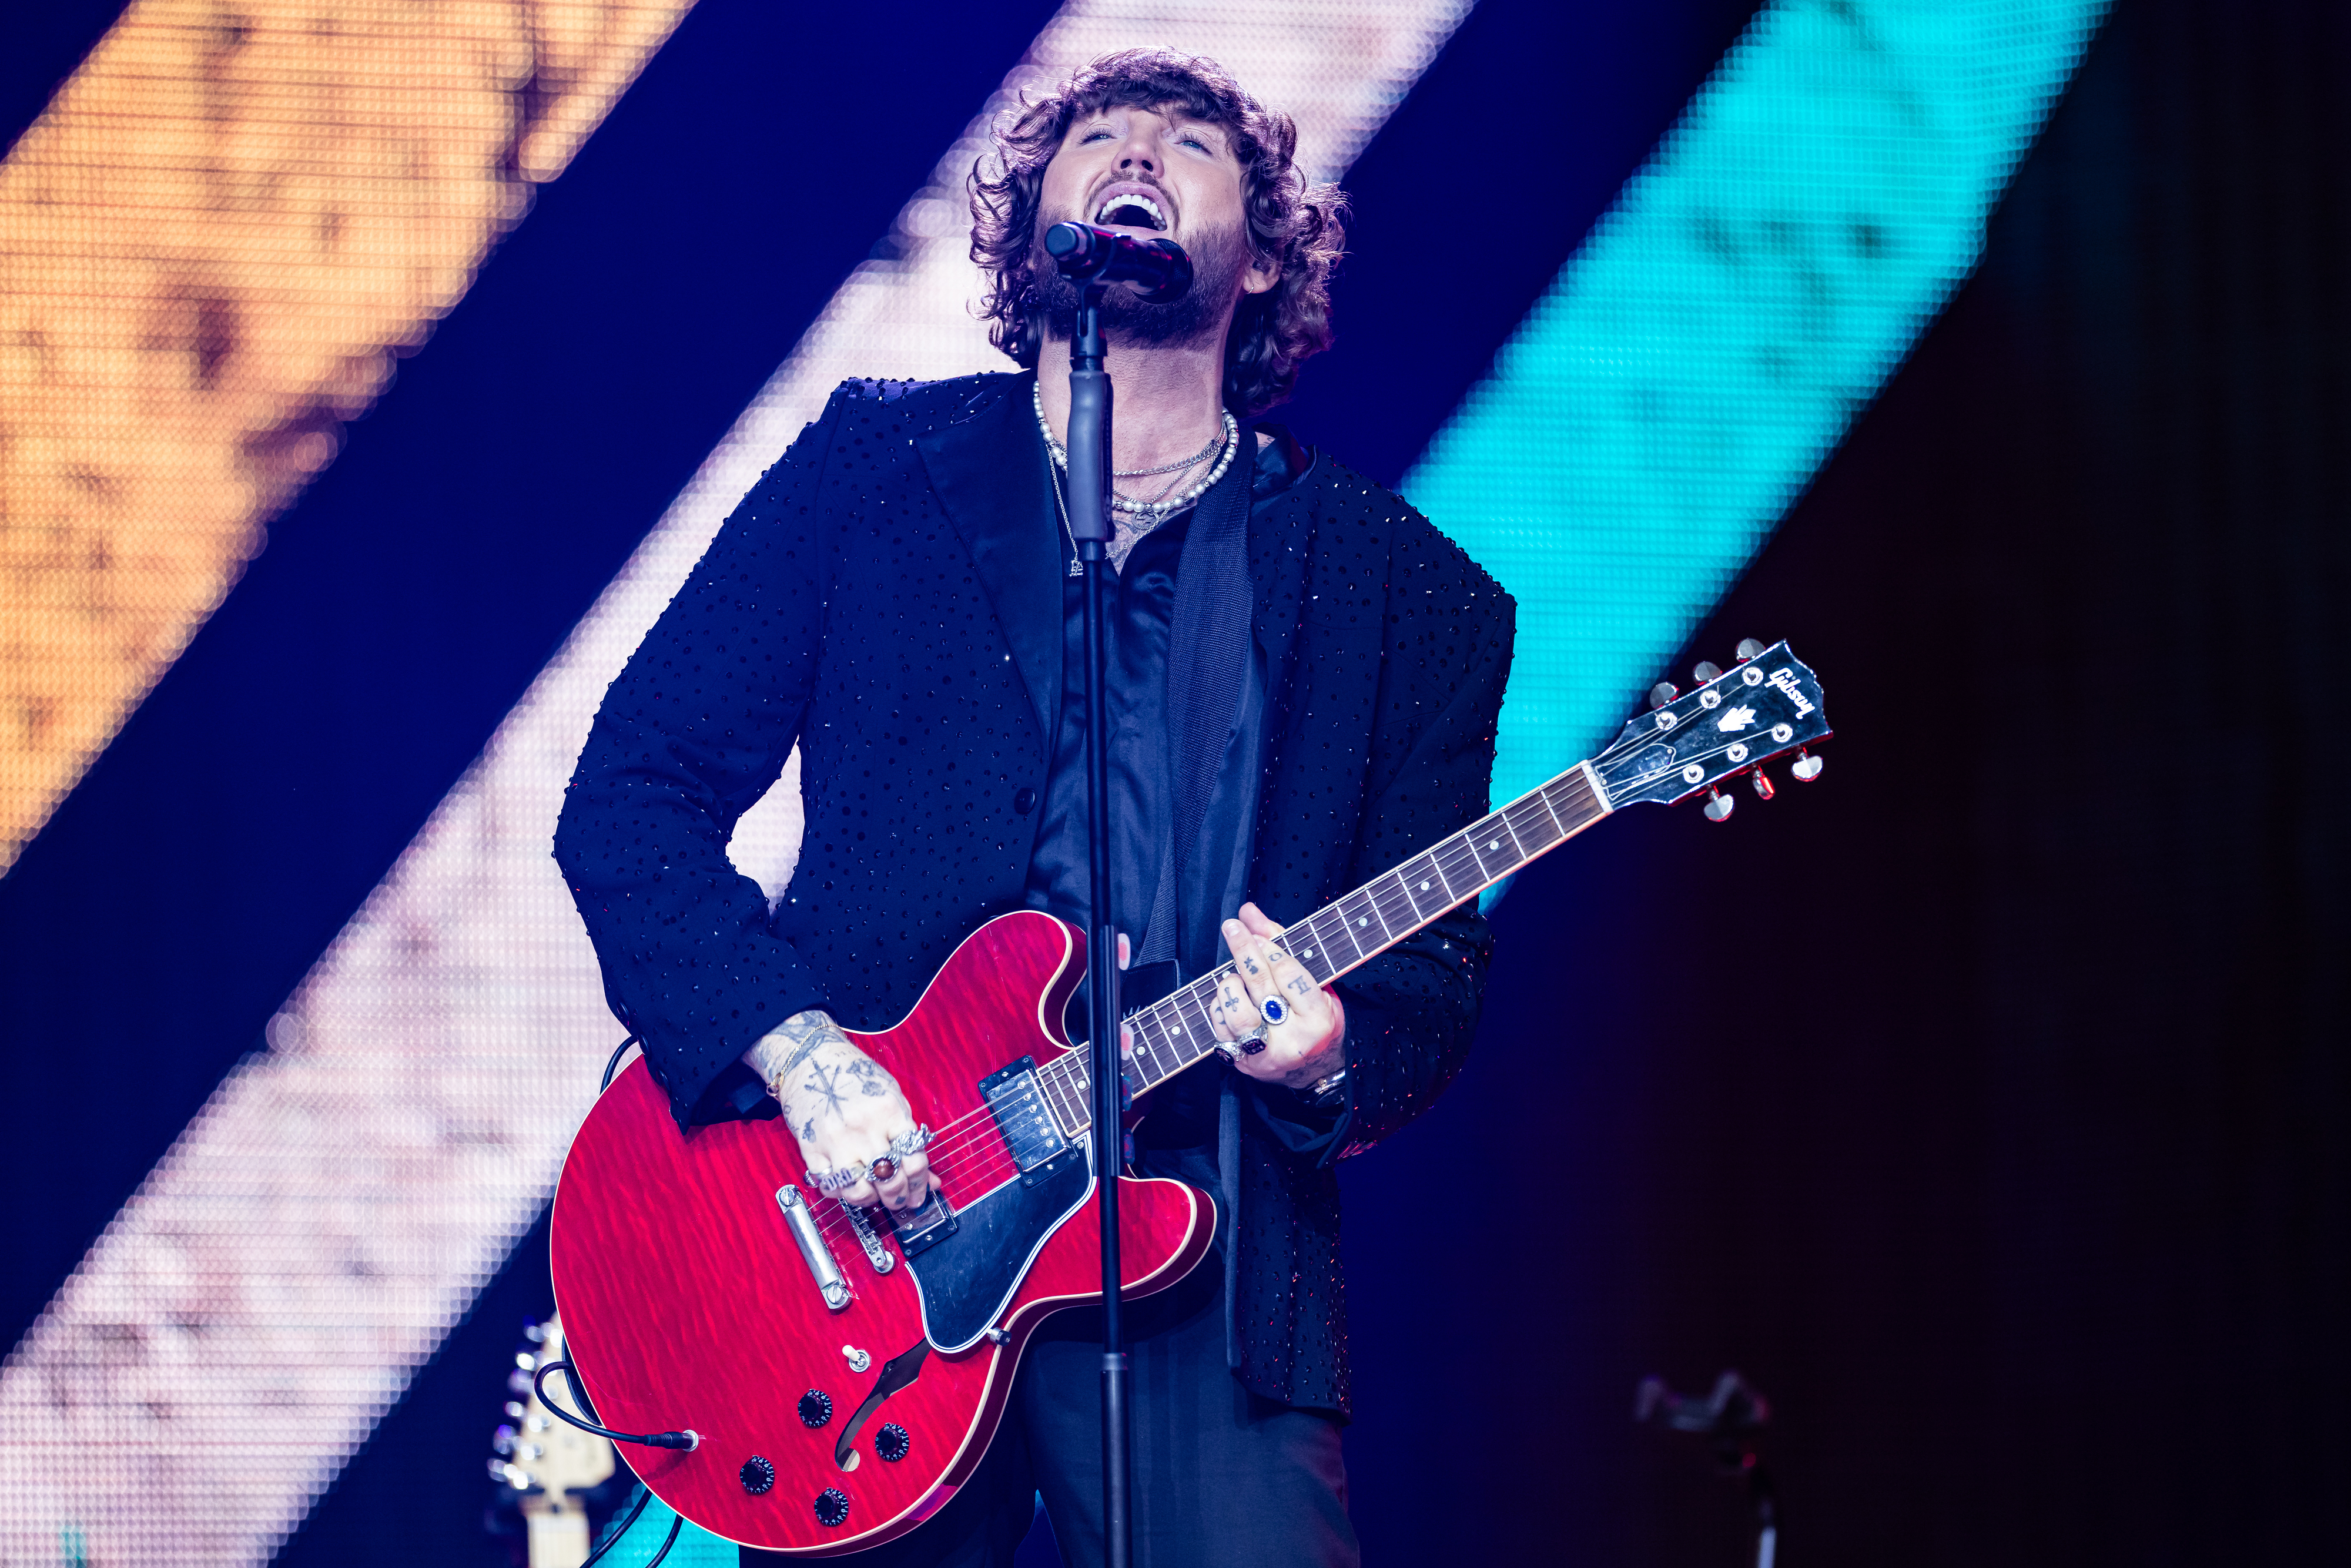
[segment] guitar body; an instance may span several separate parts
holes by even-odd
[[[883,1228],[872,1239],[886,1266],[879,1269],[841,1205],[807,1188],[798,1145],[783,1119],[721,1123],[681,1133],[642,1061],[617,1076],[580,1128],[564,1166],[551,1220],[553,1281],[570,1357],[604,1425],[631,1433],[692,1429],[702,1440],[692,1452],[632,1447],[629,1462],[655,1495],[698,1526],[743,1545],[820,1557],[871,1547],[910,1531],[943,1505],[979,1462],[1002,1415],[1022,1344],[1048,1313],[1100,1299],[1100,1237],[1089,1151],[1081,1140],[1040,1165],[1008,1144],[980,1085],[1028,1057],[1042,1067],[1071,1050],[1059,1025],[1083,970],[1081,935],[1041,912],[1016,912],[987,923],[955,950],[907,1018],[893,1029],[850,1037],[894,1074],[934,1138],[930,1152],[951,1216],[902,1238]],[[1141,1296],[1175,1283],[1207,1253],[1213,1228],[1210,1206],[1182,1183],[1119,1177],[1123,1292]],[[831,1305],[778,1193],[791,1186],[841,1281]]]

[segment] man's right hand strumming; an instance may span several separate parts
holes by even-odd
[[[895,1078],[851,1041],[825,1011],[810,1009],[793,1016],[747,1051],[743,1058],[768,1082],[801,1148],[811,1184],[831,1191],[845,1204],[866,1207],[878,1203],[891,1211],[919,1207],[933,1186],[918,1125]]]

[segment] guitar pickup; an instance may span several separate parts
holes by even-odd
[[[1044,1169],[1071,1147],[1036,1081],[1035,1057],[1028,1055],[981,1080],[978,1086],[1018,1169],[1022,1173],[1024,1186],[1046,1173]]]

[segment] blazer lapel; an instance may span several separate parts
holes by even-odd
[[[998,382],[998,396],[965,406],[967,416],[914,437],[935,492],[971,556],[1011,649],[1013,659],[1036,709],[1045,756],[1050,758],[1061,697],[1063,580],[1067,570],[1051,486],[1050,462],[1031,414],[1026,376]]]

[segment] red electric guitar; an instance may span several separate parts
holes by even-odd
[[[569,1150],[552,1211],[552,1275],[571,1357],[603,1421],[624,1432],[693,1432],[692,1449],[632,1448],[631,1467],[675,1511],[716,1535],[764,1549],[823,1556],[871,1547],[910,1531],[942,1506],[978,1463],[1000,1417],[1023,1342],[1049,1312],[1098,1299],[1100,1252],[1089,1138],[1089,1061],[1062,1036],[1062,1009],[1084,970],[1081,934],[1051,915],[1021,911],[989,921],[955,950],[904,1022],[852,1039],[893,1072],[934,1134],[928,1152],[940,1191],[921,1209],[896,1216],[849,1208],[805,1186],[798,1145],[780,1118],[711,1124],[681,1134],[642,1061],[632,1064],[602,1094]],[[1816,678],[1786,647],[1748,643],[1740,664],[1628,724],[1608,749],[1290,927],[1284,945],[1318,981],[1327,984],[1622,806],[1711,792],[1709,817],[1729,814],[1720,780],[1753,769],[1758,794],[1772,792],[1759,764],[1828,735]],[[1138,1296],[1167,1287],[1197,1263],[1210,1243],[1211,1207],[1182,1183],[1119,1176],[1124,1292]],[[1130,1088],[1139,1097],[1216,1049],[1207,1013],[1223,970],[1127,1015],[1134,1034]],[[1793,776],[1815,778],[1820,759],[1801,754]]]

